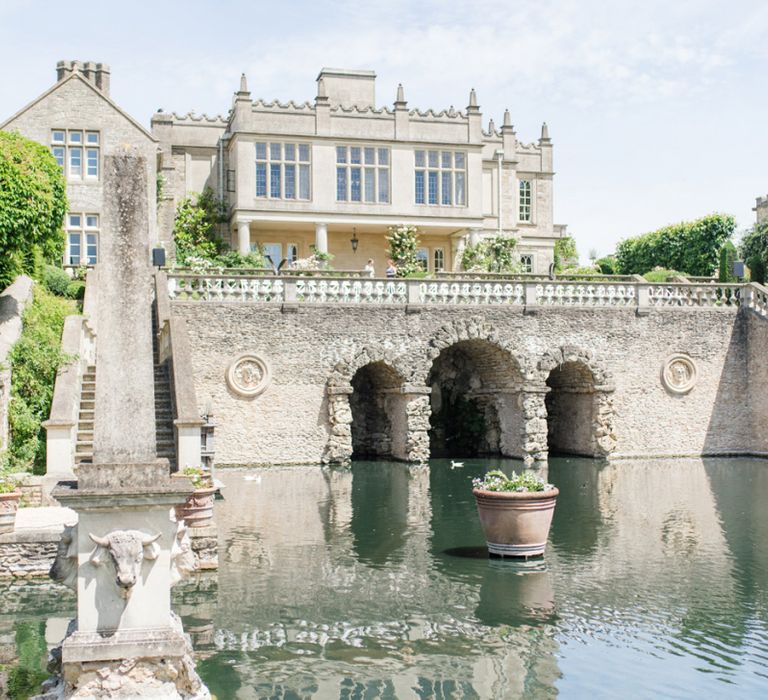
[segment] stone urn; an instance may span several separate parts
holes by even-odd
[[[13,491],[8,493],[0,493],[0,533],[4,533],[13,531],[17,512],[22,494],[21,490],[17,488]]]
[[[479,516],[485,534],[488,551],[493,555],[509,557],[527,557],[540,555],[544,553],[559,490],[554,487],[544,491],[508,492],[489,491],[477,488],[473,489]]]
[[[181,504],[176,507],[176,514],[177,520],[184,520],[189,527],[205,527],[212,523],[216,486],[204,486],[197,489]]]

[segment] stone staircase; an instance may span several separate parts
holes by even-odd
[[[75,468],[83,463],[92,463],[93,457],[93,441],[95,398],[96,369],[94,365],[89,365],[83,375],[79,410],[75,454]]]
[[[154,390],[156,429],[156,450],[158,458],[167,458],[170,463],[171,472],[176,470],[176,453],[173,422],[174,416],[170,382],[167,363],[159,363],[159,354],[157,334],[157,318],[156,307],[153,303],[152,312],[152,329],[154,373]]]
[[[153,309],[154,394],[156,428],[156,450],[158,458],[165,458],[169,460],[172,472],[176,470],[176,455],[173,420],[174,420],[171,390],[167,364],[158,362],[157,330],[156,317]],[[96,369],[92,364],[83,375],[79,411],[75,457],[75,466],[93,461],[93,439],[95,400]]]

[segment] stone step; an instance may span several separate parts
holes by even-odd
[[[90,390],[86,391],[85,390],[81,392],[81,401],[85,400],[90,401],[96,400],[95,399],[95,391]]]
[[[94,399],[84,399],[86,400],[81,400],[80,407],[81,410],[85,409],[86,410],[94,410],[95,406],[95,402]]]
[[[79,419],[87,421],[90,420],[92,421],[94,418],[94,409],[81,409],[79,412]]]

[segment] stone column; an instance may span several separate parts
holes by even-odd
[[[315,223],[315,248],[318,253],[328,253],[328,239],[327,224],[323,223]]]
[[[596,391],[595,400],[595,423],[593,428],[593,432],[595,443],[595,455],[606,457],[615,450],[617,440],[614,428],[614,411],[612,393],[613,389],[609,388],[603,389],[595,386]]]
[[[430,400],[431,391],[430,387],[411,388],[406,406],[406,411],[408,430],[406,449],[407,461],[414,463],[426,463],[430,457],[429,432],[431,411]]]
[[[547,429],[547,414],[545,398],[550,389],[544,384],[524,386],[522,394],[523,424],[523,459],[526,466],[531,467],[537,467],[546,466],[548,458]]]
[[[336,387],[328,387],[328,408],[330,423],[330,436],[322,459],[323,463],[336,464],[347,464],[350,460],[353,452],[351,430],[352,414],[349,402],[349,397],[353,391],[351,385]]]
[[[247,222],[240,222],[237,224],[238,230],[238,250],[240,254],[247,255],[250,251],[250,224]]]

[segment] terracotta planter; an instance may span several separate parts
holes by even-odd
[[[536,492],[496,492],[474,489],[473,493],[476,499],[479,517],[484,531],[489,552],[500,556],[523,557],[540,555],[544,553],[559,489],[554,488],[548,491]]]
[[[201,488],[197,489],[188,497],[184,503],[176,507],[176,515],[179,520],[183,519],[189,527],[203,527],[208,525],[212,522],[213,516],[214,501],[216,488],[212,487]]]
[[[22,494],[21,489],[17,489],[13,492],[0,494],[0,533],[4,533],[13,531],[15,522],[16,514]]]

